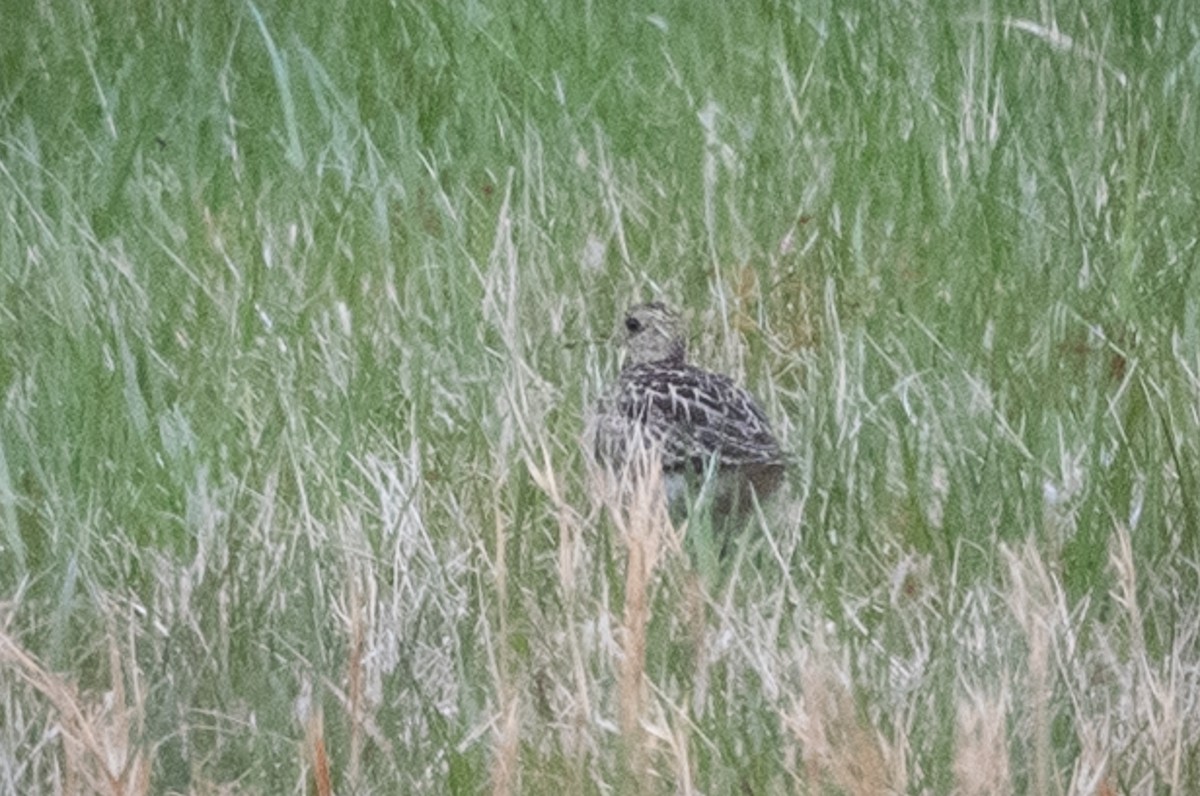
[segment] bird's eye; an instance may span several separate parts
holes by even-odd
[[[641,331],[643,327],[641,321],[634,317],[630,316],[625,319],[625,327],[630,333],[635,334]]]

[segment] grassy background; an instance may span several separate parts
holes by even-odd
[[[1200,30],[1187,2],[775,3],[518,3],[154,4],[4,3],[0,62],[0,792],[323,793],[322,764],[338,792],[1144,793],[1200,791],[1200,494],[1200,289],[1196,269],[1200,221]],[[789,487],[722,579],[699,579],[652,515],[629,517],[597,496],[580,439],[589,406],[617,368],[607,337],[624,305],[659,297],[689,310],[696,358],[749,384],[799,460]]]

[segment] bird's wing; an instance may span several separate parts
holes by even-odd
[[[734,466],[779,461],[782,454],[765,415],[749,393],[724,376],[692,367],[641,365],[624,374],[622,389],[617,400],[618,411],[628,419],[642,425],[647,436],[662,446],[664,467],[694,466],[703,467],[714,454],[722,464]]]

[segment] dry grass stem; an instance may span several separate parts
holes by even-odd
[[[312,775],[311,787],[316,796],[333,796],[331,767],[326,747],[323,718],[323,711],[318,707],[309,712],[304,719],[304,750]]]
[[[671,547],[678,548],[678,538],[667,512],[667,505],[659,458],[652,449],[648,449],[633,460],[627,470],[619,475],[616,505],[610,505],[610,512],[626,555],[624,594],[620,639],[621,649],[617,680],[618,722],[634,780],[641,783],[646,773],[646,736],[643,725],[647,694],[645,675],[647,632],[651,614],[652,589],[656,570],[665,552]]]
[[[13,667],[21,679],[49,702],[57,717],[55,727],[63,742],[65,793],[96,793],[117,796],[133,796],[150,793],[151,761],[138,741],[145,715],[144,697],[140,685],[141,673],[109,633],[109,659],[111,690],[100,696],[83,695],[66,679],[50,671],[5,631],[0,630],[0,667]],[[131,702],[126,692],[126,676],[134,689]]]
[[[520,744],[520,719],[519,715],[520,701],[516,693],[510,693],[503,703],[495,724],[491,763],[491,796],[506,796],[520,792],[519,758]]]

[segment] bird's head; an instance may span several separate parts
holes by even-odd
[[[625,366],[667,361],[683,363],[686,353],[686,344],[682,321],[678,315],[659,301],[632,306],[624,316],[622,328],[624,345],[626,353]]]

